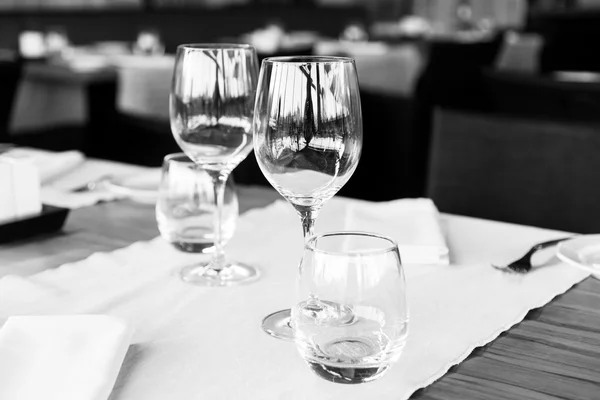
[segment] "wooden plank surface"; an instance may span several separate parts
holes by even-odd
[[[416,393],[414,399],[481,400],[514,400],[521,399],[544,400],[549,399],[600,400],[600,280],[589,278],[543,308],[531,311],[525,320],[487,346],[475,350],[469,358],[429,387]],[[87,257],[96,251],[110,251],[140,240],[150,239],[158,235],[153,207],[126,201],[120,201],[72,211],[62,233],[32,239],[11,244],[0,245],[0,277],[9,274],[28,275]],[[240,211],[266,205],[280,197],[274,191],[261,188],[239,187]]]

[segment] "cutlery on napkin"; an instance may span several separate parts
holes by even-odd
[[[369,202],[353,202],[348,204],[345,229],[373,232],[393,238],[398,244],[401,259],[403,264],[449,264],[449,253],[439,221],[439,213],[432,200],[424,198],[416,199],[403,199],[386,202],[373,203]]]
[[[0,399],[21,400],[41,399],[54,400],[106,400],[112,390],[131,340],[133,332],[124,322],[116,318],[104,315],[55,315],[51,316],[10,316],[0,331]]]
[[[86,159],[84,155],[78,151],[55,152],[29,148],[13,148],[5,152],[16,157],[30,157],[39,171],[41,183],[42,183],[41,194],[42,203],[53,206],[74,209],[93,205],[99,202],[111,201],[127,197],[134,198],[138,193],[133,190],[138,186],[143,186],[141,182],[146,176],[150,176],[156,192],[160,178],[160,168],[150,168],[110,161],[91,159]],[[93,190],[77,191],[76,189],[107,176],[116,177],[129,177],[123,184],[124,187],[100,185]],[[148,200],[148,193],[144,192],[144,201],[153,202],[155,198]],[[126,186],[132,186],[132,190],[128,191]],[[151,187],[150,182],[145,185]]]

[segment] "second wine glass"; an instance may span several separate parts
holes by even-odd
[[[225,184],[230,173],[252,151],[252,114],[255,98],[258,64],[255,50],[251,46],[232,44],[195,44],[178,46],[170,100],[171,129],[177,142],[187,156],[206,171],[213,179],[216,201],[214,245],[213,259],[207,264],[184,269],[181,276],[185,281],[201,285],[218,286],[228,286],[255,279],[259,272],[252,266],[226,261],[221,239],[222,233],[221,224]]]
[[[303,57],[280,57],[268,58],[263,61],[258,85],[254,117],[254,146],[256,158],[263,173],[272,186],[291,203],[300,216],[305,240],[312,236],[314,223],[322,207],[350,178],[357,166],[362,149],[362,117],[358,82],[354,60],[350,58],[336,57],[307,56]],[[271,335],[280,338],[291,338],[293,334],[289,326],[289,309],[269,315],[263,322],[263,329]]]

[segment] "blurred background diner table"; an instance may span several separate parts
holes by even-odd
[[[373,200],[426,195],[434,110],[441,109],[594,125],[596,117],[599,62],[587,38],[595,36],[594,18],[599,15],[591,3],[570,1],[451,1],[411,0],[282,2],[272,1],[173,3],[147,0],[96,4],[53,5],[51,1],[26,4],[6,2],[0,9],[1,34],[0,47],[17,58],[3,75],[8,87],[3,93],[6,116],[0,136],[2,141],[54,150],[78,149],[93,157],[158,167],[164,155],[178,150],[171,136],[168,119],[168,96],[175,47],[182,42],[225,41],[247,42],[255,46],[260,58],[281,55],[349,55],[356,60],[361,87],[363,114],[366,136],[362,161],[352,181],[343,190],[343,195]],[[241,183],[267,185],[251,156],[235,172]],[[143,141],[144,152],[136,151]]]
[[[73,197],[73,191],[110,175],[156,174],[166,154],[181,151],[171,134],[168,103],[176,48],[181,43],[218,42],[249,43],[256,48],[259,60],[276,56],[313,55],[343,55],[355,59],[359,79],[364,131],[363,152],[356,172],[338,194],[358,200],[379,201],[426,197],[432,199],[446,221],[471,221],[485,233],[506,222],[517,231],[527,225],[541,229],[527,238],[544,240],[549,232],[600,233],[600,135],[600,54],[595,47],[600,34],[600,0],[43,0],[0,0],[0,153],[17,149],[58,152],[60,164],[74,174],[62,180],[42,182],[42,198],[72,210],[62,231],[0,246],[0,275],[30,275],[158,236],[153,206],[98,190]],[[530,311],[523,321],[472,354],[430,387],[415,393],[414,398],[596,399],[600,390],[600,283],[589,277],[543,307]],[[263,207],[278,199],[251,155],[234,170],[242,211]],[[522,246],[496,250],[508,259],[520,256],[534,241],[524,241]],[[475,242],[482,260],[501,244]]]

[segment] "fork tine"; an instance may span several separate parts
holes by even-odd
[[[530,271],[532,267],[531,260],[532,255],[540,250],[557,244],[562,241],[567,240],[573,237],[572,236],[562,238],[550,240],[536,244],[529,249],[522,257],[512,262],[504,267],[499,267],[492,264],[495,268],[503,270],[508,270],[519,273],[525,273]]]

